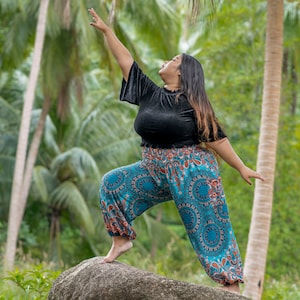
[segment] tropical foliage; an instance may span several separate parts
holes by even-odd
[[[213,1],[214,5],[203,1],[198,18],[193,19],[186,1],[82,1],[71,1],[69,14],[64,15],[65,10],[58,6],[69,1],[50,1],[42,63],[32,116],[30,141],[38,122],[44,102],[49,96],[51,103],[44,127],[43,135],[35,165],[32,183],[18,241],[17,265],[22,265],[24,256],[38,262],[53,261],[55,266],[64,268],[75,264],[88,257],[105,253],[109,247],[109,239],[105,231],[98,206],[98,186],[102,175],[111,169],[140,159],[139,139],[131,127],[137,108],[117,101],[122,76],[100,37],[90,26],[87,8],[92,6],[110,22],[121,39],[131,51],[138,62],[154,81],[160,83],[157,70],[163,60],[181,52],[187,52],[197,57],[204,67],[208,92],[217,114],[237,152],[249,166],[255,169],[263,85],[264,41],[266,21],[266,2],[261,0],[247,1]],[[300,137],[299,106],[300,47],[299,26],[300,7],[298,1],[286,1],[285,6],[284,57],[282,95],[272,223],[266,275],[266,279],[272,288],[278,282],[290,282],[299,278],[299,271],[295,262],[300,260],[298,248],[300,243],[299,220],[300,211],[298,190]],[[39,1],[26,1],[4,0],[0,2],[0,117],[0,219],[0,233],[1,253],[4,249],[14,165],[23,100],[32,61],[32,53]],[[192,271],[188,280],[199,282],[204,280],[201,272],[172,202],[152,209],[135,223],[138,235],[134,252],[136,259],[126,256],[120,260],[172,277],[183,279],[188,269]],[[253,192],[229,166],[222,164],[221,171],[233,225],[243,257],[245,257],[251,214]],[[273,294],[267,283],[266,293]]]

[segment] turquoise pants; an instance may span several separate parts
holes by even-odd
[[[180,148],[164,149],[144,147],[142,160],[136,163],[113,170],[103,176],[100,188],[100,204],[104,220],[108,233],[112,236],[122,236],[132,240],[136,238],[136,234],[132,226],[132,222],[135,218],[154,205],[173,199],[183,222],[192,245],[202,265],[209,276],[219,284],[231,284],[235,282],[243,282],[243,270],[239,250],[230,221],[224,193],[219,172],[218,164],[214,156],[210,151],[192,146]]]

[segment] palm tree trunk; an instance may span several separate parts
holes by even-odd
[[[158,246],[158,241],[157,239],[153,239],[152,245],[151,248],[151,258],[154,259],[156,255]],[[157,222],[161,222],[162,221],[163,213],[163,209],[164,208],[160,207],[157,213],[156,220]]]
[[[281,86],[282,64],[283,49],[282,45],[283,41],[283,0],[268,0],[267,5],[267,22],[266,39],[265,58],[264,81],[262,112],[258,156],[257,169],[265,178],[264,182],[258,181],[256,182],[253,211],[245,262],[245,270],[246,284],[244,292],[245,296],[255,300],[261,299],[263,287],[268,245],[272,210],[273,192],[276,158],[276,152],[278,129]]]
[[[30,123],[31,119],[31,115],[34,99],[35,89],[38,77],[44,41],[47,13],[49,0],[41,0],[40,5],[37,26],[32,63],[27,89],[24,98],[24,103],[20,127],[14,174],[12,188],[8,225],[7,241],[4,258],[4,270],[7,271],[12,269],[14,264],[17,243],[17,239],[25,208],[25,203],[23,203],[22,190],[23,180],[27,149]]]
[[[51,218],[50,233],[50,238],[49,257],[50,261],[55,263],[58,267],[61,261],[61,257],[60,236],[60,212],[54,208],[52,208]]]
[[[41,114],[31,142],[27,157],[25,170],[23,179],[22,190],[22,200],[19,206],[22,206],[22,210],[24,211],[31,184],[33,170],[36,160],[43,133],[44,128],[46,120],[50,107],[51,103],[51,99],[49,96],[45,96],[45,98]]]

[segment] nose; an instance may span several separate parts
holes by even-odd
[[[164,66],[170,62],[170,60],[166,60],[166,62],[165,60],[162,66],[162,67],[166,67]]]

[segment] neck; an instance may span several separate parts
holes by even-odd
[[[180,89],[180,87],[178,85],[166,84],[165,83],[164,88],[170,91],[176,91]]]

